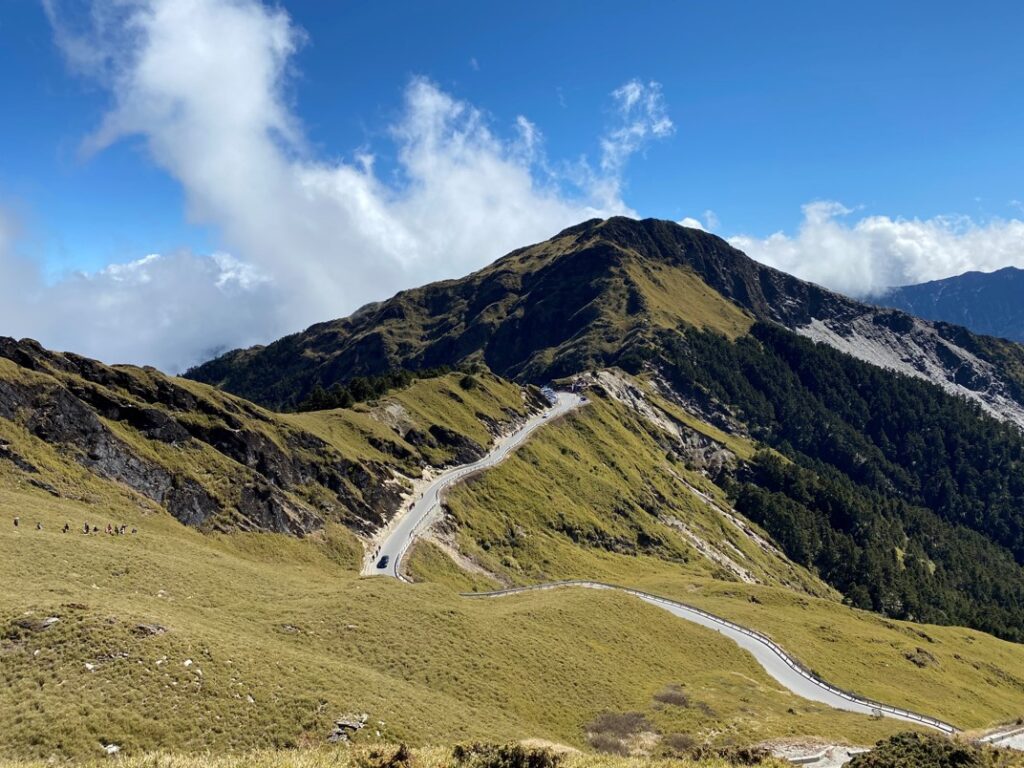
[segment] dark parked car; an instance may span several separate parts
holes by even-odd
[[[388,565],[390,559],[388,555],[383,555],[380,559],[377,564],[377,569],[385,569]]]

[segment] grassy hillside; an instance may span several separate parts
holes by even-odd
[[[689,469],[668,443],[655,440],[651,423],[612,398],[599,398],[574,416],[541,432],[506,463],[453,490],[448,499],[448,524],[461,552],[500,583],[523,584],[569,578],[594,578],[637,587],[689,602],[765,632],[829,681],[875,698],[937,716],[969,729],[1024,716],[1024,647],[971,630],[900,622],[851,608],[809,572],[764,548],[750,532],[768,541],[769,537],[752,525],[746,533],[729,521],[727,499],[704,476]],[[484,586],[457,576],[451,561],[438,551],[414,555],[414,575],[462,589]],[[675,516],[686,528],[664,524],[665,515]],[[735,567],[723,567],[723,554]]]
[[[402,484],[394,475],[419,476],[423,466],[462,462],[481,455],[495,433],[537,405],[533,395],[484,371],[470,377],[455,373],[419,382],[378,403],[319,415],[281,416],[206,385],[131,366],[108,367],[73,355],[47,352],[32,341],[0,340],[0,470],[60,497],[80,498],[84,473],[137,492],[139,503],[161,506],[184,523],[207,530],[265,530],[303,535],[335,521],[360,531],[373,531],[389,519],[401,503]]]
[[[111,742],[129,751],[235,751],[322,743],[334,719],[350,712],[368,713],[374,727],[363,738],[429,743],[539,737],[586,748],[588,725],[603,712],[641,712],[653,733],[685,733],[700,741],[748,743],[772,736],[813,734],[864,742],[892,733],[897,724],[837,713],[794,698],[767,678],[755,662],[719,636],[620,595],[551,593],[492,604],[468,601],[443,587],[356,577],[356,544],[340,525],[302,540],[275,534],[201,535],[161,512],[141,510],[129,496],[99,495],[88,503],[7,487],[0,491],[0,506],[8,519],[0,531],[0,748],[7,755],[89,757]],[[108,519],[139,528],[137,535],[113,536],[59,532],[66,519],[76,526],[84,519],[102,524]],[[654,696],[674,685],[689,695],[685,706],[663,706]],[[17,530],[8,520],[16,511],[23,521]]]
[[[553,752],[527,746],[517,753],[515,745],[485,745],[467,745],[469,754],[456,756],[456,750],[443,747],[418,748],[404,751],[400,746],[390,745],[367,747],[252,752],[241,756],[193,756],[164,753],[127,758],[118,762],[125,768],[303,768],[447,768],[525,768],[532,765],[541,768],[728,768],[739,765],[751,765],[741,754],[733,757],[708,756],[696,758],[678,757],[644,758],[589,754],[574,752]],[[0,768],[40,768],[49,764],[42,761],[9,761],[0,759]],[[784,768],[788,763],[768,758],[757,763],[765,768]],[[109,759],[82,764],[89,767],[109,764]]]
[[[670,436],[611,398],[596,397],[577,415],[543,432],[504,466],[468,481],[449,494],[449,521],[457,527],[460,551],[506,582],[516,584],[549,580],[571,572],[598,578],[618,574],[623,557],[628,559],[630,571],[637,574],[669,568],[676,572],[727,580],[782,585],[810,594],[835,597],[835,593],[804,569],[795,567],[779,552],[748,534],[700,494],[706,494],[727,508],[720,491],[703,475],[687,466],[687,444],[671,441]],[[733,442],[741,450],[742,440]]]

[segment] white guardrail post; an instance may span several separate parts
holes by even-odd
[[[635,589],[602,582],[582,580],[567,580],[485,592],[461,593],[465,597],[496,597],[524,592],[566,587],[584,587],[615,590],[646,600],[673,606],[692,612],[710,621],[749,636],[768,648],[796,672],[817,686],[847,700],[880,712],[886,712],[908,720],[919,722],[948,734],[955,734],[960,730],[950,724],[922,714],[878,702],[841,689],[824,681],[792,657],[767,636],[691,605]]]

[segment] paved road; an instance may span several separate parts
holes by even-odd
[[[1014,726],[1008,729],[1004,728],[980,738],[979,741],[992,746],[1024,751],[1024,729],[1019,726]]]
[[[685,604],[625,587],[589,581],[575,581],[516,588],[488,593],[467,593],[466,597],[498,597],[531,590],[567,587],[578,587],[614,590],[624,592],[665,610],[680,618],[693,622],[718,632],[732,640],[751,654],[767,673],[787,689],[804,698],[825,704],[833,708],[868,715],[881,715],[922,725],[950,734],[957,732],[956,727],[936,719],[869,700],[841,690],[825,682],[804,668],[775,643],[765,636],[707,612]]]
[[[867,715],[880,715],[930,727],[948,734],[957,733],[956,727],[939,720],[866,699],[834,687],[805,669],[770,639],[758,633],[688,605],[631,589],[597,582],[582,581],[539,585],[487,593],[470,593],[468,597],[497,597],[535,589],[566,587],[582,587],[623,591],[684,619],[721,633],[750,653],[772,678],[796,695],[842,710]],[[434,479],[410,508],[390,525],[375,557],[364,565],[363,574],[399,578],[402,560],[417,537],[426,530],[445,490],[473,473],[495,466],[526,440],[537,428],[585,404],[585,398],[569,393],[557,393],[555,404],[546,411],[533,417],[512,434],[499,441],[485,457],[473,463],[452,468]],[[994,734],[983,740],[994,745],[1021,749],[1024,745],[1024,733],[1018,730],[1008,733]],[[377,564],[384,555],[389,559],[386,568],[378,568]]]
[[[414,540],[427,529],[431,516],[438,506],[441,495],[444,490],[473,473],[495,466],[526,440],[531,433],[541,426],[585,404],[587,399],[575,394],[558,392],[555,404],[541,414],[534,416],[515,432],[499,441],[485,457],[473,463],[455,467],[438,476],[424,491],[409,510],[391,523],[375,557],[364,564],[362,575],[375,575],[399,578],[401,562]],[[385,569],[376,566],[385,555],[390,559]]]

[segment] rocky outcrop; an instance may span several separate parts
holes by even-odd
[[[123,484],[160,505],[185,525],[221,530],[265,530],[303,535],[321,527],[327,518],[343,522],[358,530],[372,531],[384,524],[402,503],[401,491],[392,482],[392,467],[378,462],[360,462],[346,457],[314,435],[278,422],[254,405],[226,395],[201,396],[152,369],[112,367],[78,356],[47,351],[35,341],[0,338],[0,356],[16,364],[19,374],[0,376],[0,417],[20,424],[31,434],[101,478]],[[191,464],[204,465],[203,453],[211,449],[228,462],[213,465],[239,467],[217,492],[187,469]],[[27,474],[38,472],[8,442],[1,442],[0,457]],[[29,482],[57,493],[51,485],[34,478]]]
[[[863,306],[859,314],[840,318],[813,318],[807,324],[793,328],[796,332],[869,363],[936,384],[949,393],[975,401],[994,417],[1014,423],[1024,429],[1024,405],[996,365],[956,342],[954,334],[944,333],[941,326],[892,310],[879,310]]]
[[[32,435],[61,449],[89,470],[104,478],[120,482],[165,507],[173,515],[186,524],[200,526],[222,509],[219,503],[194,479],[176,475],[164,467],[140,455],[121,439],[115,436],[94,411],[60,385],[30,384],[25,386],[3,380],[0,384],[0,398],[9,405],[17,403],[17,410],[25,415],[24,425]],[[15,415],[9,407],[2,414],[9,419]]]
[[[429,434],[435,443],[450,449],[453,453],[452,465],[467,464],[478,460],[486,454],[485,448],[466,436],[444,426],[435,424],[429,428]]]

